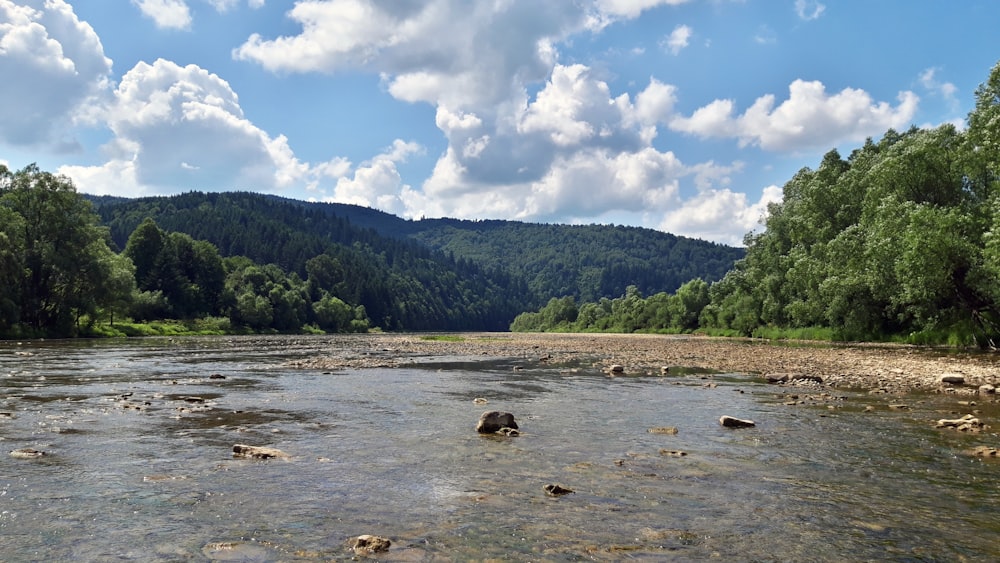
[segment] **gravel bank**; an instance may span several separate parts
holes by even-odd
[[[553,365],[583,363],[606,369],[615,364],[624,367],[624,374],[658,374],[663,366],[707,369],[727,373],[743,373],[762,376],[784,373],[820,376],[826,385],[891,393],[942,390],[941,375],[964,376],[964,385],[946,385],[952,392],[973,393],[982,384],[997,385],[1000,378],[1000,356],[995,353],[958,352],[907,346],[790,344],[744,339],[718,338],[694,336],[583,334],[460,333],[437,339],[429,335],[409,334],[362,334],[350,349],[320,352],[312,358],[296,362],[294,366],[312,369],[339,369],[351,367],[393,367],[437,357],[482,357],[519,359],[526,363],[543,362]]]

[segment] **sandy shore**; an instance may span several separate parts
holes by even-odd
[[[717,338],[693,336],[578,334],[461,333],[439,339],[419,334],[375,334],[358,337],[363,341],[355,350],[320,354],[307,360],[296,362],[299,367],[318,369],[338,369],[350,367],[393,367],[436,356],[468,356],[519,359],[527,365],[534,363],[588,365],[604,369],[616,364],[624,368],[626,374],[659,374],[663,366],[707,369],[727,373],[743,373],[762,376],[785,373],[818,376],[829,386],[895,393],[942,389],[941,375],[964,376],[964,385],[948,386],[952,392],[973,393],[983,384],[997,385],[1000,378],[1000,355],[994,353],[958,352],[906,346],[847,345],[824,345],[773,343],[756,340]]]

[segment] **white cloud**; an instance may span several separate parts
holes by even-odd
[[[402,200],[402,194],[411,190],[403,181],[396,167],[397,162],[405,162],[410,155],[423,153],[423,149],[418,143],[406,142],[397,139],[390,148],[370,161],[363,163],[354,172],[353,177],[344,176],[339,178],[334,189],[333,196],[324,198],[324,201],[359,205],[379,209],[390,213],[401,214],[405,212],[405,205]]]
[[[555,144],[561,146],[577,145],[590,140],[621,121],[621,113],[610,103],[610,93],[607,85],[602,81],[591,79],[588,66],[580,65],[564,66],[558,65],[553,71],[551,79],[530,105],[518,125],[519,132],[526,134],[538,132],[545,134]]]
[[[153,20],[157,27],[169,29],[189,29],[192,19],[189,7],[184,0],[132,0],[133,4],[147,17]]]
[[[825,10],[826,6],[823,4],[815,0],[796,0],[794,5],[796,13],[800,19],[808,21],[818,19]]]
[[[956,96],[958,89],[953,83],[940,81],[937,77],[937,73],[940,69],[931,67],[921,72],[918,79],[921,85],[926,89],[935,95],[939,96],[948,104],[952,111],[956,111],[959,107],[959,102]]]
[[[61,0],[49,0],[15,4],[9,0],[0,0],[0,74],[3,78],[3,86],[0,90],[0,142],[14,146],[59,145],[71,149],[75,144],[75,140],[62,136],[72,123],[89,119],[88,109],[97,103],[96,98],[106,91],[112,63],[104,54],[101,42],[91,26],[79,20],[70,5]]]
[[[597,0],[596,4],[599,10],[605,14],[612,16],[622,16],[628,18],[634,18],[640,15],[642,11],[662,5],[679,5],[685,3],[690,0]]]
[[[634,18],[645,10],[662,5],[678,5],[687,0],[590,0],[586,2],[539,2],[532,0],[499,0],[491,2],[468,2],[461,0],[428,0],[420,2],[392,2],[385,0],[299,0],[287,16],[301,27],[301,33],[270,38],[254,34],[232,52],[234,59],[252,61],[274,72],[334,72],[351,69],[363,69],[379,73],[391,94],[401,100],[447,106],[457,111],[497,104],[518,97],[528,85],[545,79],[558,60],[557,44],[579,31],[595,30],[619,18]],[[677,30],[677,41],[684,42],[685,29]]]
[[[776,186],[769,186],[764,189],[759,200],[751,203],[746,194],[725,189],[707,189],[700,192],[697,196],[686,201],[679,207],[667,212],[657,228],[675,234],[719,242],[735,246],[742,246],[744,235],[752,231],[759,230],[762,221],[766,216],[768,204],[782,201],[782,189]]]
[[[67,167],[67,174],[73,177],[82,192],[101,193],[116,185],[126,193],[166,193],[194,189],[216,190],[233,189],[275,190],[309,182],[310,168],[296,159],[284,136],[271,137],[245,118],[236,95],[225,80],[194,65],[182,67],[168,61],[158,60],[152,64],[140,63],[124,75],[115,93],[115,101],[108,107],[105,118],[116,138],[104,148],[110,159],[103,167]]]
[[[224,13],[232,9],[241,2],[240,0],[205,0],[211,5],[220,13]],[[259,9],[265,5],[265,0],[248,0],[247,3],[250,8],[255,9]]]
[[[794,151],[829,148],[845,142],[859,142],[870,136],[878,135],[890,128],[902,129],[910,125],[920,99],[911,92],[901,92],[895,107],[886,102],[875,102],[870,95],[862,90],[847,88],[836,94],[827,94],[822,82],[796,80],[789,86],[789,98],[775,108],[775,95],[762,96],[740,116],[734,116],[734,103],[730,100],[717,100],[695,111],[691,117],[675,117],[670,124],[671,129],[704,137],[737,137],[741,146],[754,145],[770,151]]]
[[[690,38],[693,34],[693,30],[688,25],[679,25],[673,30],[669,36],[665,38],[662,44],[665,49],[675,56],[679,54],[681,50],[688,46]]]

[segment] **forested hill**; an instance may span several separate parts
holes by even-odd
[[[511,274],[526,281],[533,293],[541,298],[572,296],[581,301],[596,301],[603,297],[613,298],[624,294],[628,286],[636,286],[643,294],[672,293],[684,283],[696,278],[711,282],[722,278],[744,252],[740,249],[636,227],[596,225],[560,225],[534,224],[506,221],[462,221],[450,219],[415,221],[418,228],[410,236],[431,247],[493,267],[507,267]]]
[[[495,269],[501,269],[526,282],[536,300],[543,303],[552,297],[571,296],[578,300],[591,301],[623,295],[629,286],[634,286],[647,296],[661,292],[673,292],[683,284],[696,278],[711,282],[721,279],[745,253],[744,249],[727,246],[644,228],[621,226],[540,224],[501,220],[426,219],[411,221],[374,209],[348,204],[321,204],[264,196],[276,201],[322,210],[332,218],[348,220],[353,226],[371,229],[384,236],[415,240],[430,248]]]
[[[633,227],[544,225],[507,221],[466,221],[447,219],[411,221],[359,206],[305,202],[246,192],[206,193],[192,192],[174,196],[133,199],[89,197],[116,244],[122,249],[133,230],[148,216],[165,230],[185,233],[216,245],[223,256],[245,256],[261,264],[271,263],[304,276],[305,261],[324,252],[338,258],[352,279],[351,293],[343,298],[365,306],[374,323],[385,328],[430,329],[484,328],[505,329],[516,314],[539,306],[552,297],[570,296],[585,300],[619,296],[632,284],[647,294],[673,291],[689,279],[719,280],[744,253],[740,249]],[[429,309],[420,304],[428,299],[434,304]]]

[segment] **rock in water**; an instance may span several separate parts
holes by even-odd
[[[547,484],[543,488],[547,495],[555,497],[561,496],[569,494],[576,492],[575,491],[557,484]]]
[[[391,541],[383,537],[365,534],[357,537],[352,548],[357,555],[366,555],[388,551],[391,545]]]
[[[233,457],[239,457],[257,459],[290,459],[291,456],[282,451],[275,448],[254,446],[239,444],[233,445]]]
[[[23,448],[19,449],[13,450],[9,452],[12,457],[19,458],[33,458],[47,456],[46,452],[29,448]]]
[[[755,427],[754,421],[741,419],[725,415],[718,420],[723,427],[732,428],[744,428]]]
[[[936,428],[951,428],[965,432],[978,432],[985,428],[984,424],[972,414],[968,414],[958,419],[941,419],[937,421]]]
[[[477,433],[488,434],[500,432],[503,428],[518,429],[518,426],[512,414],[508,412],[492,411],[487,411],[481,415],[476,427]]]

